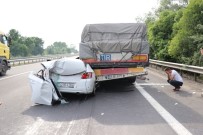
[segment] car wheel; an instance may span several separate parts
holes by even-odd
[[[95,96],[96,94],[96,89],[99,88],[100,84],[99,82],[95,82],[93,90],[91,94],[91,96]]]
[[[92,90],[91,96],[95,96],[96,94],[96,86],[94,84],[93,92]]]
[[[5,61],[2,61],[2,65],[3,67],[1,72],[0,75],[4,76],[5,75],[7,71],[6,67],[7,65]]]

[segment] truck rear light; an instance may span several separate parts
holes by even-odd
[[[83,73],[81,79],[87,79],[92,78],[92,72],[85,72],[87,73]]]
[[[144,62],[148,61],[148,55],[142,54],[140,55],[133,56],[133,58],[132,59],[136,61],[140,61]]]

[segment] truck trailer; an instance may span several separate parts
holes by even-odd
[[[87,24],[84,28],[81,37],[81,41],[79,45],[79,58],[91,66],[95,73],[97,82],[116,79],[126,79],[131,83],[135,82],[137,76],[147,75],[147,70],[146,72],[145,67],[149,66],[149,45],[147,39],[147,29],[145,23],[106,23],[102,24]]]

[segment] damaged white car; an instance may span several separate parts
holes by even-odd
[[[32,98],[33,102],[43,104],[53,104],[50,102],[54,99],[56,101],[59,96],[60,98],[60,92],[67,93],[89,94],[90,94],[94,95],[95,93],[96,86],[95,81],[95,74],[89,64],[85,64],[82,60],[76,59],[66,58],[62,58],[62,59],[51,61],[43,62],[41,63],[44,68],[36,73],[32,72],[29,76],[29,80],[32,91]]]

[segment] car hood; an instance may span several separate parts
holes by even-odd
[[[50,70],[50,72],[51,72],[61,75],[71,75],[81,73],[86,71],[86,67],[83,61],[78,59],[65,58],[61,58],[63,59],[60,59],[52,61],[43,62],[41,63],[43,67]]]

